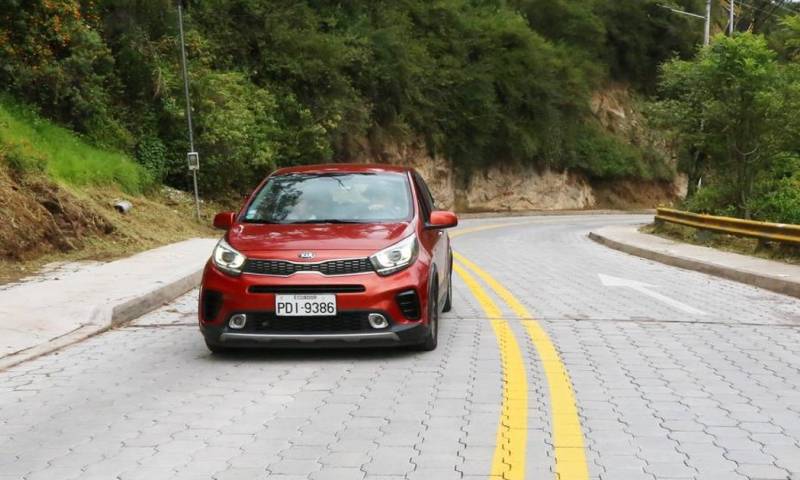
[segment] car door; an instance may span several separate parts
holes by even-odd
[[[438,291],[440,296],[445,294],[447,287],[447,280],[449,273],[449,239],[445,229],[423,229],[421,235],[421,241],[427,250],[431,252],[432,260],[436,267],[438,274]],[[430,213],[436,209],[435,202],[430,190],[422,177],[416,172],[413,173],[414,181],[417,191],[423,221],[426,225],[430,218]]]

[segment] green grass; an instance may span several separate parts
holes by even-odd
[[[32,165],[40,165],[48,175],[54,179],[78,186],[89,185],[97,186],[116,185],[128,193],[137,194],[147,189],[153,182],[146,170],[125,154],[95,147],[82,140],[78,135],[47,120],[40,117],[30,109],[17,103],[5,96],[0,96],[0,147],[12,150],[16,153],[15,158],[26,157],[35,159],[32,161],[19,160],[15,166],[23,169]]]

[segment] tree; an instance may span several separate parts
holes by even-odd
[[[708,163],[703,168],[716,179],[715,188],[722,192],[721,197],[733,204],[738,214],[750,219],[751,205],[756,180],[761,173],[767,171],[776,157],[787,149],[793,140],[792,126],[797,124],[789,113],[789,105],[796,95],[797,85],[788,69],[776,61],[777,54],[768,48],[763,36],[746,33],[728,37],[717,37],[712,44],[701,51],[696,59],[689,61],[673,60],[664,65],[662,71],[661,88],[666,97],[658,106],[664,124],[671,124],[675,134],[687,150],[696,149],[707,155]]]

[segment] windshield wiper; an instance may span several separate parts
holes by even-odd
[[[241,222],[245,223],[258,224],[279,224],[283,222],[278,222],[269,220],[259,219],[245,219]]]
[[[286,222],[284,223],[293,224],[314,224],[319,223],[342,224],[360,224],[365,222],[354,220],[330,219],[314,219],[310,220],[306,220]]]

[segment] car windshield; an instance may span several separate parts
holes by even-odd
[[[307,174],[303,173],[271,177],[257,194],[245,213],[244,222],[253,223],[357,223],[402,221],[411,218],[411,201],[409,185],[405,175],[398,173],[347,173]]]

